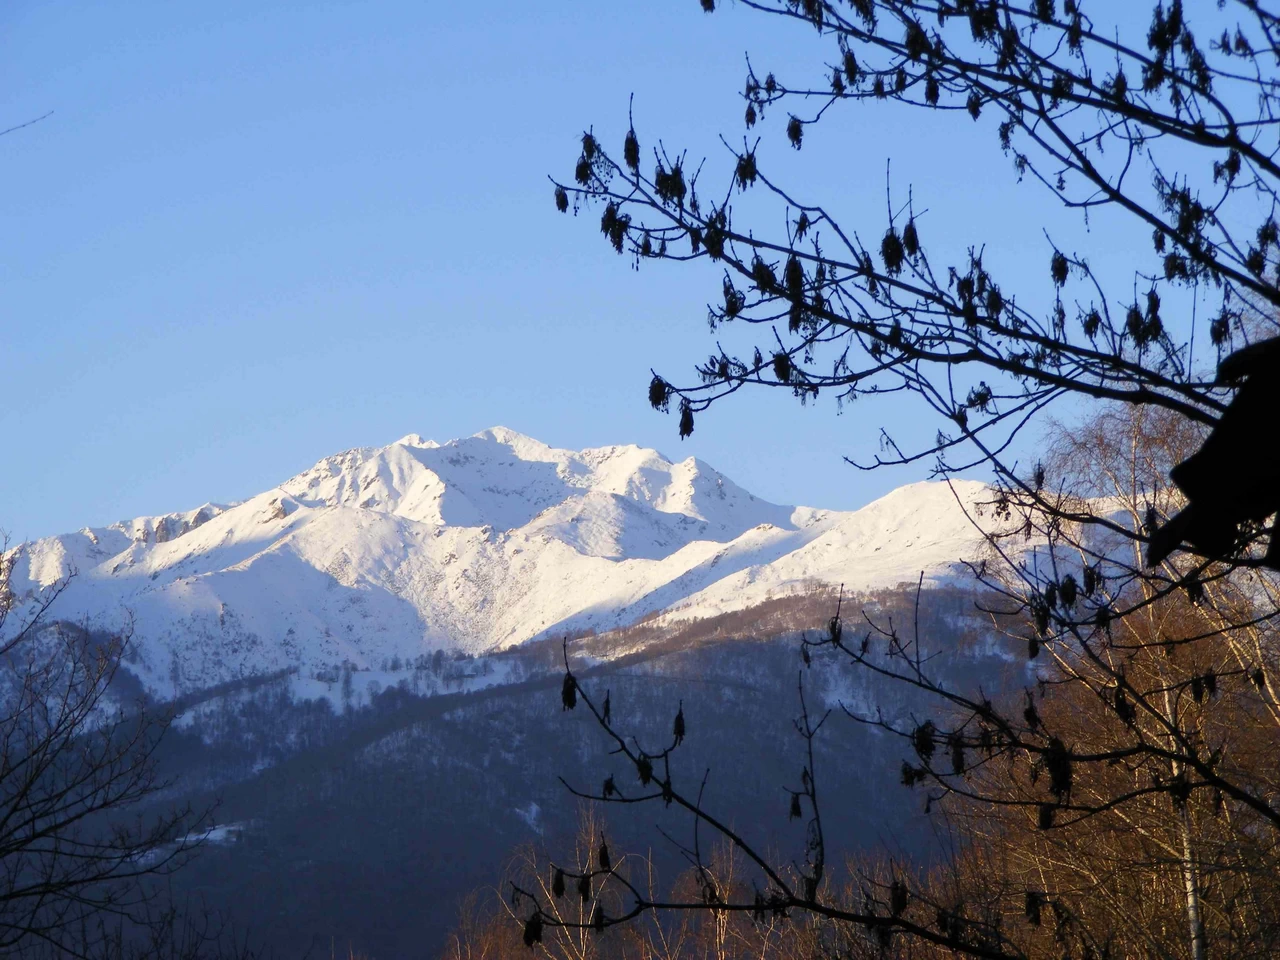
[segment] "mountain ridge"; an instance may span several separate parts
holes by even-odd
[[[774,594],[841,582],[853,590],[892,586],[923,573],[932,581],[950,578],[981,541],[956,500],[974,503],[987,488],[973,481],[909,484],[853,512],[780,505],[759,499],[704,462],[692,457],[673,462],[655,450],[627,444],[573,451],[554,448],[502,426],[442,444],[411,434],[383,447],[357,447],[325,458],[275,487],[235,504],[216,504],[37,540],[19,547],[10,588],[27,604],[74,572],[54,614],[105,629],[133,628],[134,671],[152,693],[167,697],[185,676],[211,684],[288,669],[307,674],[343,662],[361,669],[391,657],[411,660],[439,649],[475,654],[498,650],[559,631],[615,628],[650,616],[699,617],[745,608]]]

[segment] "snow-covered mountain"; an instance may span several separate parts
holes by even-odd
[[[700,460],[670,461],[654,450],[628,446],[562,451],[501,427],[440,445],[412,434],[386,447],[354,449],[328,458],[273,489],[233,506],[207,505],[187,513],[139,519],[23,544],[10,586],[26,602],[75,572],[52,615],[114,630],[131,622],[137,661],[130,668],[160,696],[172,692],[179,677],[205,685],[290,668],[304,673],[344,662],[365,668],[395,657],[408,661],[437,649],[482,653],[561,631],[627,625],[647,616],[699,617],[752,606],[773,595],[829,582],[859,591],[953,574],[956,561],[974,553],[978,538],[955,498],[973,502],[986,490],[980,483],[920,483],[903,487],[855,512],[774,505],[755,497]]]

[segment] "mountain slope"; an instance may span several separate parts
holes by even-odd
[[[71,573],[77,574],[53,613],[114,630],[132,622],[137,660],[130,666],[153,692],[169,696],[182,678],[187,688],[292,668],[306,675],[344,661],[365,668],[394,657],[409,661],[438,649],[479,654],[565,629],[608,629],[652,615],[695,617],[749,607],[770,595],[825,581],[861,591],[914,580],[923,570],[931,580],[949,577],[956,561],[973,553],[978,539],[955,498],[971,502],[986,489],[978,483],[909,485],[853,513],[774,505],[756,498],[700,460],[670,461],[654,450],[625,445],[576,451],[554,449],[502,427],[441,445],[412,435],[382,448],[358,448],[320,461],[310,469],[242,503],[129,521],[23,545],[10,587],[28,602]]]

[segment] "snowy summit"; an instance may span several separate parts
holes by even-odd
[[[346,662],[362,668],[395,656],[406,660],[440,649],[480,654],[565,630],[622,626],[656,613],[685,619],[750,607],[773,595],[831,582],[857,591],[950,574],[955,563],[974,552],[977,537],[954,497],[974,501],[985,488],[977,483],[907,485],[857,511],[843,512],[768,504],[695,457],[674,463],[654,450],[627,445],[573,451],[557,449],[497,426],[468,438],[438,444],[413,434],[384,447],[354,449],[327,458],[274,488],[233,506],[208,505],[186,513],[142,518],[24,544],[10,587],[28,601],[72,573],[76,575],[52,614],[110,629],[132,620],[137,672],[150,689],[165,695],[179,676],[217,682],[281,670]]]

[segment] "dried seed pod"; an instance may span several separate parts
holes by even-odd
[[[1052,737],[1044,756],[1044,762],[1050,778],[1049,789],[1060,803],[1070,795],[1073,778],[1072,762],[1069,752],[1058,738]]]
[[[624,143],[624,160],[627,166],[634,172],[638,171],[640,156],[640,150],[637,136],[633,128],[628,131]]]
[[[1034,601],[1031,608],[1032,616],[1036,630],[1039,636],[1043,636],[1047,635],[1049,627],[1049,609],[1046,603],[1041,600]]]
[[[1038,812],[1038,827],[1042,830],[1047,830],[1053,828],[1055,810],[1054,805],[1047,803],[1039,805]]]
[[[890,884],[889,897],[889,904],[890,914],[895,918],[900,916],[905,910],[907,905],[908,893],[907,888],[904,883],[896,879]]]
[[[631,221],[629,215],[620,213],[617,204],[612,202],[607,204],[601,218],[601,232],[605,234],[617,252],[621,253],[625,237]]]
[[[1126,330],[1130,337],[1139,345],[1145,342],[1144,338],[1146,325],[1141,311],[1136,303],[1129,306],[1126,313]]]
[[[777,286],[777,280],[772,268],[769,263],[757,256],[752,263],[752,278],[758,289],[763,293],[768,294],[775,290]]]
[[[851,85],[857,84],[860,76],[860,70],[855,56],[852,50],[845,50],[843,58],[843,69],[847,82]]]
[[[908,256],[914,258],[919,252],[919,240],[916,225],[915,227],[914,218],[910,218],[903,232],[902,241],[905,252]]]
[[[933,757],[936,746],[936,728],[931,720],[927,720],[922,724],[916,727],[912,737],[914,749],[919,757],[927,763]]]
[[[681,411],[679,427],[679,434],[682,439],[691,435],[694,428],[694,422],[691,407],[686,399],[681,405]]]
[[[1093,564],[1084,568],[1083,575],[1083,591],[1086,597],[1091,597],[1100,584],[1099,583],[1098,569]]]
[[[927,36],[922,26],[916,20],[908,20],[904,43],[908,57],[913,61],[918,61],[925,57],[930,50]]]
[[[803,122],[797,117],[792,115],[789,120],[787,127],[787,135],[790,142],[794,149],[800,149],[803,137]]]
[[[1068,262],[1065,256],[1059,251],[1054,251],[1051,261],[1051,276],[1054,283],[1057,287],[1061,287],[1065,285],[1068,277]]]
[[[887,270],[891,275],[896,275],[901,271],[905,258],[905,253],[902,241],[895,229],[891,226],[882,239],[881,250],[881,255]]]
[[[536,912],[525,922],[523,933],[523,942],[526,947],[531,948],[542,941],[543,922],[540,915]]]
[[[655,190],[658,195],[664,202],[678,205],[682,207],[687,191],[687,186],[684,180],[682,166],[677,162],[669,172],[660,162],[655,170],[654,180]]]
[[[576,708],[577,696],[577,686],[576,681],[572,674],[566,673],[562,686],[562,710],[570,710]]]
[[[784,383],[790,382],[792,374],[792,366],[790,358],[785,352],[779,352],[774,355],[772,362],[775,376],[779,382]]]
[[[656,375],[652,379],[649,386],[649,402],[654,409],[665,412],[668,407],[670,392],[669,385],[660,377]]]
[[[568,196],[566,190],[561,186],[555,187],[555,202],[557,210],[562,213],[566,212],[568,208]]]
[[[1089,312],[1085,315],[1082,321],[1082,325],[1085,335],[1091,339],[1096,336],[1100,328],[1101,322],[1101,317],[1096,308],[1091,308]]]
[[[736,290],[730,278],[726,276],[723,282],[723,293],[724,303],[723,314],[726,319],[732,319],[740,313],[745,304],[745,296]]]
[[[793,253],[788,259],[784,268],[783,279],[788,295],[797,300],[803,296],[805,280],[804,271],[798,259]],[[799,222],[796,231],[800,232]]]
[[[1120,719],[1127,725],[1132,725],[1135,717],[1135,709],[1129,702],[1122,686],[1117,686],[1115,693],[1114,700],[1116,712]]]
[[[989,317],[994,320],[998,318],[1003,311],[1004,307],[1004,302],[1002,294],[997,287],[992,286],[988,289],[986,306]]]
[[[1041,926],[1041,915],[1042,895],[1034,891],[1027,891],[1025,895],[1024,913],[1029,922],[1034,926]]]
[[[1037,711],[1031,696],[1030,691],[1026,691],[1026,706],[1024,709],[1023,715],[1028,727],[1033,731],[1038,730],[1040,723],[1040,719]]]

